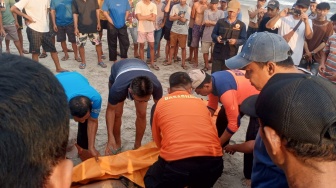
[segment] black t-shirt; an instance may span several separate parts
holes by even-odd
[[[94,33],[98,32],[97,29],[97,21],[96,10],[99,9],[98,1],[96,0],[89,0],[83,1],[85,0],[73,0],[72,6],[72,10],[73,14],[78,14],[78,29],[80,33]]]
[[[269,16],[265,16],[262,20],[259,25],[258,32],[260,32],[269,31],[267,32],[278,34],[278,29],[274,29],[274,30],[266,28],[267,21],[268,22],[271,18]]]
[[[140,76],[146,76],[152,81],[153,85],[153,91],[152,95],[154,100],[158,100],[162,97],[163,93],[161,84],[155,75],[151,72],[146,63],[138,59],[127,59],[116,62],[111,68],[111,74],[109,78],[109,81],[111,85],[109,92],[108,102],[113,105],[115,105],[123,101],[127,98],[133,99],[129,94],[128,89],[133,79]]]

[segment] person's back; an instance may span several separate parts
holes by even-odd
[[[70,187],[73,163],[69,160],[66,160],[65,157],[69,131],[69,116],[66,97],[63,88],[51,72],[45,67],[38,63],[26,58],[7,54],[1,54],[0,59],[0,96],[1,100],[0,105],[0,158],[1,162],[0,171],[0,181],[1,187],[7,188],[18,187],[34,187],[38,188],[47,187]]]

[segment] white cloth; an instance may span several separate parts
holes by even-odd
[[[186,22],[182,22],[178,20],[174,21],[172,26],[171,31],[175,33],[186,35],[188,34],[190,16],[191,12],[191,8],[187,5],[184,5],[183,7],[179,4],[177,4],[173,6],[171,12],[170,11],[170,16],[174,16],[176,13],[176,15],[180,15],[184,14],[184,18],[188,20]]]
[[[305,24],[303,21],[295,32],[292,37],[288,43],[291,48],[293,51],[292,59],[293,59],[295,65],[299,65],[301,58],[302,60],[303,51],[305,36]],[[283,36],[289,33],[297,24],[300,20],[295,20],[292,15],[288,15],[290,16],[283,17],[277,21],[273,29],[278,28],[278,34],[282,36]],[[312,20],[309,19],[309,25],[312,31],[313,31],[312,24]]]
[[[49,15],[48,10],[50,7],[50,0],[37,0],[39,1],[33,0],[20,0],[20,1],[14,4],[14,6],[15,6],[22,11],[22,9],[25,9],[27,15],[31,17],[35,22],[28,25],[29,28],[38,32],[49,32]]]
[[[135,12],[135,14],[139,14],[143,16],[147,16],[151,14],[153,14],[157,15],[157,6],[152,2],[151,1],[149,5],[145,4],[143,1],[139,1],[136,5]],[[154,22],[156,21],[139,20],[138,29],[139,32],[153,32],[155,29]]]

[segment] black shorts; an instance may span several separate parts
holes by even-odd
[[[57,52],[55,46],[52,41],[52,37],[50,36],[50,32],[43,33],[39,32],[36,31],[28,27],[27,27],[26,31],[28,40],[29,42],[29,53],[31,53],[35,54],[35,53],[39,54],[40,52],[40,48],[41,44],[43,48],[46,52]]]
[[[202,157],[193,157],[174,161],[168,162],[163,159],[159,156],[158,161],[153,164],[148,170],[144,178],[145,187],[150,188],[159,188],[182,187],[211,187],[215,184],[217,180],[222,174],[224,166],[222,157],[210,157],[206,156]]]
[[[168,41],[170,41],[170,34],[171,28],[169,28],[165,26],[164,27],[164,39]]]
[[[22,17],[18,15],[17,14],[17,19],[19,26],[18,30],[19,29],[22,30],[23,28],[23,24]]]
[[[68,38],[68,42],[75,43],[76,43],[76,37],[74,33],[74,25],[72,24],[65,26],[57,26],[58,30],[57,35],[57,42],[62,42],[66,40],[66,34]]]
[[[101,30],[102,31],[104,29],[108,30],[107,29],[108,21],[106,20],[100,20]]]

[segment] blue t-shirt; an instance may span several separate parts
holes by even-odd
[[[77,72],[63,72],[65,73],[60,73],[56,75],[56,77],[59,81],[63,87],[67,96],[69,102],[73,97],[80,96],[84,96],[88,97],[91,101],[92,103],[91,116],[92,118],[97,119],[99,115],[101,108],[102,99],[100,94],[91,86],[90,85],[87,79],[79,73]]]
[[[56,25],[59,26],[65,26],[69,25],[73,23],[72,4],[72,0],[51,0],[50,8],[56,11]]]
[[[254,188],[287,188],[288,186],[287,180],[285,175],[283,171],[273,163],[267,152],[264,144],[260,136],[259,131],[258,133],[255,142],[254,150],[253,154],[254,154],[253,166],[252,170],[251,183],[251,187]]]
[[[128,89],[133,79],[140,76],[145,76],[149,78],[152,82],[153,86],[153,91],[152,95],[154,100],[158,100],[162,97],[163,93],[161,84],[157,78],[150,70],[145,62],[139,59],[127,59],[116,62],[111,68],[111,74],[109,78],[109,81],[112,86],[109,91],[108,103],[115,105],[125,100],[127,97],[132,100],[132,98],[129,94]]]
[[[102,8],[103,11],[108,11],[113,22],[113,24],[117,29],[122,28],[125,24],[125,19],[126,11],[129,11],[131,8],[129,2],[126,0],[112,0],[114,1],[108,0],[110,1],[104,1]]]

